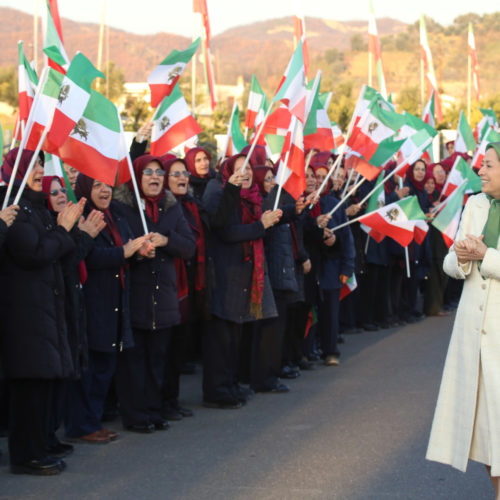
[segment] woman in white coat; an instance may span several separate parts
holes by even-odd
[[[445,463],[465,472],[469,459],[485,464],[495,488],[496,498],[500,500],[500,247],[498,243],[500,232],[500,142],[488,144],[483,165],[479,172],[482,183],[482,193],[470,197],[465,207],[455,242],[444,261],[444,271],[453,278],[466,280],[456,317],[447,355],[427,452],[427,459]]]

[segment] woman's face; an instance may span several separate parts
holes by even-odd
[[[253,171],[251,167],[249,162],[248,162],[243,173],[242,189],[250,189],[252,185],[253,181]],[[234,172],[240,171],[245,161],[245,157],[240,157],[236,159],[234,166]]]
[[[70,184],[73,190],[75,189],[76,182],[79,172],[77,169],[65,163],[63,165],[68,178]]]
[[[30,189],[34,191],[41,192],[42,190],[42,178],[44,173],[44,169],[39,157],[37,159],[34,166],[27,180],[27,184]]]
[[[201,177],[207,176],[209,172],[210,161],[207,155],[204,151],[199,151],[195,157],[195,166],[196,174]]]
[[[311,167],[308,167],[307,171],[306,172],[306,187],[305,191],[308,195],[309,194],[316,190],[316,177],[314,171]]]
[[[343,188],[345,181],[345,172],[344,168],[338,168],[337,171],[336,175],[337,177],[333,179],[334,190],[338,191]]]
[[[433,174],[435,178],[437,184],[442,185],[445,183],[446,179],[446,173],[444,169],[441,165],[435,165],[433,169]]]
[[[276,184],[274,175],[273,175],[272,171],[267,171],[267,172],[264,178],[264,189],[266,193],[269,193],[275,185]]]
[[[424,163],[420,161],[419,161],[414,165],[413,169],[413,173],[414,179],[418,182],[422,182],[425,177],[426,172],[426,168]]]
[[[97,209],[102,211],[108,209],[111,201],[112,193],[112,187],[100,181],[94,180],[92,188],[90,197],[92,202]]]
[[[165,172],[158,162],[154,161],[149,163],[143,171],[142,176],[141,183],[141,187],[143,192],[146,197],[155,197],[159,195],[163,189],[164,179]]]
[[[67,199],[66,190],[60,183],[58,179],[53,179],[50,186],[49,199],[54,211],[58,213],[62,211],[67,205],[68,200]]]
[[[179,161],[175,161],[171,166],[168,178],[168,186],[170,190],[173,194],[178,196],[182,196],[186,195],[188,189],[189,183],[189,173],[183,163]]]
[[[430,178],[425,182],[424,187],[425,191],[429,194],[431,194],[434,192],[435,188],[435,182],[433,178]]]
[[[500,161],[494,148],[490,148],[486,152],[482,166],[479,171],[479,175],[481,179],[482,187],[482,192],[489,195],[495,199],[500,199]]]
[[[317,168],[316,171],[316,189],[319,189],[321,185],[325,179],[329,171],[325,168]],[[328,182],[323,189],[322,192],[325,192],[328,188]]]

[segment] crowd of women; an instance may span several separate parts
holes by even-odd
[[[445,314],[444,308],[453,308],[459,293],[455,284],[446,281],[440,265],[447,250],[440,233],[432,229],[422,245],[411,244],[409,250],[411,278],[406,275],[404,249],[387,238],[378,243],[367,237],[357,223],[332,232],[333,228],[367,209],[357,203],[374,184],[368,182],[331,216],[327,214],[339,203],[348,177],[342,167],[321,192],[317,191],[336,157],[329,152],[315,152],[307,168],[305,193],[296,201],[282,190],[277,204],[276,168],[259,146],[247,159],[248,150],[211,166],[210,153],[199,146],[188,151],[183,159],[170,154],[159,158],[146,153],[147,141],[133,142],[131,152],[139,197],[130,182],[114,188],[65,166],[77,201],[71,203],[62,178],[44,175],[41,153],[18,205],[0,211],[1,368],[2,384],[11,472],[54,475],[65,469],[64,457],[73,451],[72,442],[107,444],[119,435],[103,425],[103,415],[117,409],[125,430],[144,433],[166,430],[170,421],[192,416],[193,411],[181,405],[180,374],[195,361],[203,365],[203,405],[212,409],[239,409],[257,392],[282,393],[290,391],[282,379],[292,379],[320,364],[338,366],[343,335],[417,321],[425,314]],[[385,183],[385,204],[414,193],[426,214],[437,202],[452,160],[432,166],[419,159],[408,171],[407,178]],[[13,185],[20,186],[34,153],[23,150]],[[6,155],[2,167],[2,179],[8,184],[18,152],[15,148]],[[359,287],[341,301],[339,292],[354,275]],[[140,216],[143,211],[147,231]]]

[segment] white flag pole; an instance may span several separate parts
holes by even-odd
[[[226,156],[228,144],[229,144],[229,140],[231,136],[231,130],[232,118],[234,114],[236,106],[237,106],[236,99],[233,104],[232,110],[230,116],[227,130],[226,137],[223,150],[222,151],[222,160]]]
[[[16,121],[16,125],[13,137],[12,138],[9,149],[10,152],[15,146],[15,142],[16,143],[21,125],[21,122],[19,119]],[[23,120],[22,120],[23,123],[25,121]]]
[[[344,197],[351,182],[354,171],[354,170],[352,167],[349,173],[348,178],[345,183],[345,185],[343,191],[341,195],[341,198],[345,198]],[[358,179],[359,173],[358,174],[355,183],[356,183]]]
[[[125,139],[122,120],[120,118],[120,139],[122,144],[122,148],[126,155],[127,163],[131,177],[131,180],[138,207],[139,213],[143,227],[145,235],[149,234],[149,232],[144,214],[144,211],[142,207],[142,200],[141,200],[135,175],[131,159],[125,143]]]
[[[363,177],[360,181],[353,186],[353,187],[347,194],[344,198],[342,198],[336,206],[335,205],[329,213],[328,211],[328,215],[332,216],[349,198],[366,180],[367,179]]]
[[[46,65],[41,75],[39,82],[30,111],[30,113],[26,124],[25,131],[22,137],[11,176],[3,203],[2,209],[6,208],[8,204],[14,184],[14,180],[17,173],[22,153],[27,142],[28,136],[30,134],[34,118],[37,105],[44,86],[47,80],[49,72],[49,67]]]
[[[407,278],[411,278],[410,266],[409,255],[408,246],[406,246],[405,249],[405,259],[407,275]],[[403,181],[401,177],[399,179],[399,188],[402,189],[403,187]]]

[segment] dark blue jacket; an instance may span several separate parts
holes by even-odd
[[[196,246],[195,238],[183,214],[182,208],[170,191],[166,190],[164,198],[160,201],[159,210],[159,218],[156,224],[145,214],[147,224],[149,232],[156,232],[168,237],[168,244],[164,247],[157,247],[154,259],[140,257],[132,260],[130,265],[131,279],[131,321],[133,328],[148,330],[164,329],[180,323],[177,287],[177,280],[174,257],[189,258],[194,254]],[[120,206],[131,228],[134,238],[143,235],[144,231],[137,206],[131,192],[127,186],[119,187],[114,195],[115,199],[120,201]]]
[[[341,274],[350,277],[354,271],[355,259],[355,253],[354,242],[349,225],[340,229],[335,231],[336,240],[333,246],[329,247],[322,243],[319,273],[319,284],[321,289],[328,290],[339,289],[343,286],[339,278]],[[340,202],[332,193],[321,197],[320,201],[321,213],[328,213]],[[332,215],[332,217],[328,223],[330,229],[347,222],[347,217],[343,206]]]
[[[87,317],[87,328],[89,349],[104,352],[114,352],[119,349],[123,349],[133,347],[133,340],[130,322],[130,275],[127,261],[124,256],[123,247],[117,247],[106,229],[103,229],[95,239],[95,246],[86,259],[88,278],[83,288],[85,296]],[[133,234],[125,217],[116,202],[112,201],[110,207],[110,211],[124,244],[130,239],[134,238]],[[120,269],[124,265],[124,289],[122,286],[120,276]]]
[[[237,323],[242,323],[257,320],[250,312],[250,298],[252,283],[253,261],[245,259],[243,247],[244,242],[260,239],[265,236],[265,229],[260,221],[249,224],[242,224],[240,202],[240,188],[228,183],[223,188],[221,182],[217,179],[213,179],[208,184],[203,197],[203,204],[214,223],[209,240],[209,251],[214,263],[215,277],[212,290],[212,314],[220,318]],[[265,266],[264,287],[262,305],[262,318],[276,317],[277,313],[266,265]],[[224,213],[220,213],[220,206],[224,207]]]

